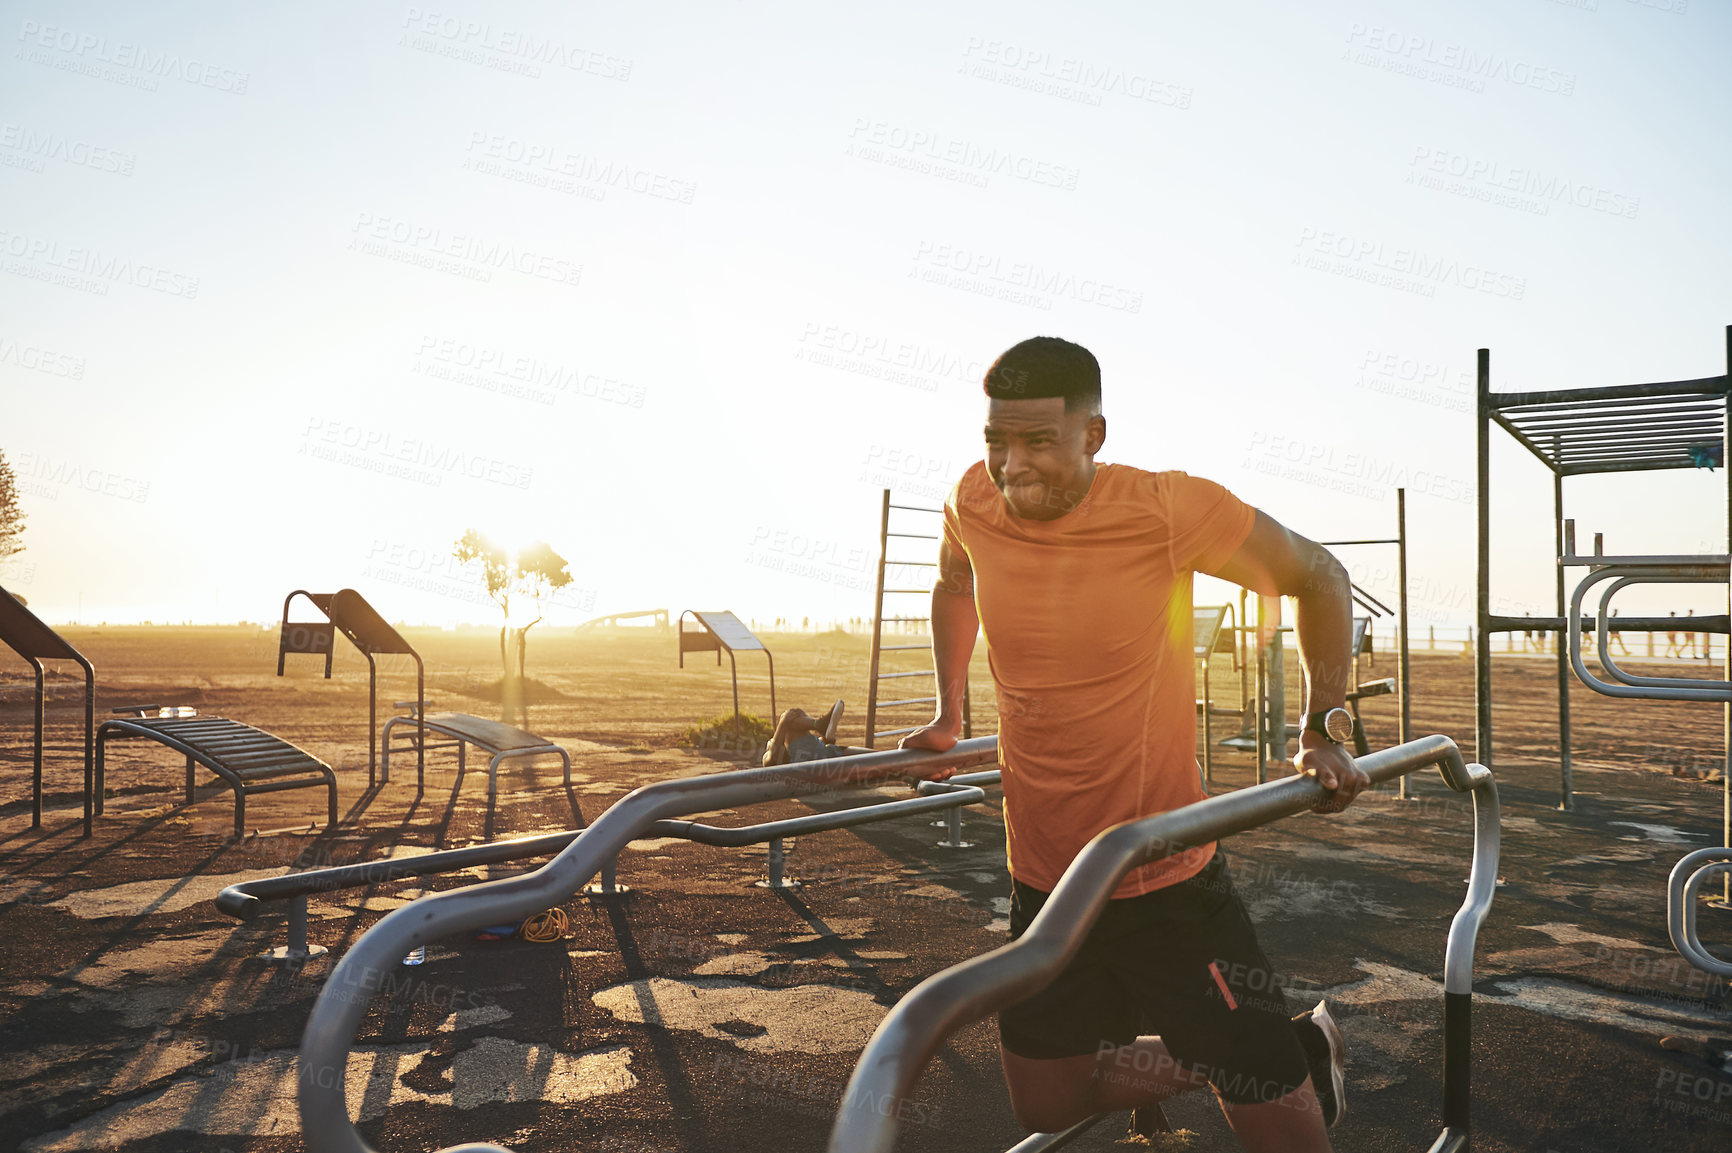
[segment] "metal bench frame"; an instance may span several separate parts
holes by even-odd
[[[195,803],[195,764],[202,764],[230,786],[235,798],[234,828],[237,839],[245,835],[245,808],[248,795],[324,785],[327,790],[327,831],[338,824],[336,777],[330,766],[297,746],[256,727],[212,714],[150,719],[144,706],[114,711],[134,713],[134,717],[105,720],[96,731],[95,768],[95,813],[102,813],[107,742],[129,738],[147,738],[186,756],[184,799],[187,805]]]
[[[24,602],[0,587],[0,640],[31,665],[35,676],[32,799],[32,828],[40,828],[42,813],[46,686],[44,660],[72,660],[84,670],[84,792],[83,837],[91,836],[94,812],[100,811],[99,793],[93,801],[93,749],[95,677],[93,664],[25,606]]]
[[[394,731],[400,726],[412,728],[400,748],[417,751],[417,789],[425,789],[425,749],[453,747],[457,749],[459,783],[466,769],[467,746],[472,744],[490,754],[488,788],[488,796],[495,796],[497,791],[497,770],[501,762],[508,759],[544,755],[558,755],[562,760],[565,785],[571,785],[571,757],[564,748],[526,731],[504,726],[542,743],[502,749],[488,740],[468,722],[492,723],[469,714],[453,713],[427,714],[418,702],[398,702],[398,707],[406,707],[411,711],[386,719],[382,735],[381,784],[390,782],[389,770]],[[433,733],[452,738],[449,742],[431,743],[426,740],[425,733]]]

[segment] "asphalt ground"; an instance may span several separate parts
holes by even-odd
[[[350,1066],[351,1106],[368,1141],[381,1150],[435,1149],[479,1139],[527,1150],[673,1151],[822,1149],[845,1081],[876,1018],[927,974],[1004,943],[1008,887],[996,796],[966,813],[967,850],[938,847],[944,831],[916,818],[799,838],[787,863],[797,891],[765,891],[765,851],[651,840],[621,854],[625,897],[568,900],[571,935],[559,944],[447,940],[422,965],[389,975],[367,1011]],[[251,955],[285,939],[281,914],[238,925],[209,902],[222,883],[307,862],[339,863],[570,827],[575,806],[592,819],[630,783],[734,767],[726,756],[560,735],[581,769],[575,790],[561,788],[555,765],[502,770],[500,797],[489,804],[482,775],[434,759],[422,795],[407,773],[369,797],[353,764],[341,775],[347,822],[334,836],[297,831],[318,807],[311,792],[274,793],[248,805],[256,836],[229,841],[230,803],[212,789],[181,806],[174,772],[132,761],[115,767],[109,808],[90,841],[79,840],[75,798],[58,792],[41,830],[13,803],[0,818],[0,1146],[36,1150],[300,1150],[292,1058],[330,958],[287,972]],[[1732,1015],[1718,985],[1684,964],[1666,941],[1663,900],[1666,872],[1685,851],[1719,841],[1720,783],[1581,752],[1573,812],[1556,810],[1556,763],[1517,754],[1544,739],[1531,733],[1496,763],[1505,816],[1501,884],[1476,952],[1473,1056],[1475,1147],[1484,1150],[1723,1150],[1732,1146],[1732,1071],[1708,1057],[1718,1037],[1732,1050]],[[1471,845],[1471,807],[1430,772],[1415,778],[1410,802],[1384,789],[1337,816],[1302,816],[1232,839],[1224,848],[1294,1012],[1327,996],[1349,1039],[1348,1117],[1333,1134],[1338,1150],[1424,1150],[1441,1127],[1441,967],[1446,929],[1463,896]],[[961,1030],[929,1065],[897,1147],[906,1150],[1003,1150],[1017,1142],[990,1020]],[[310,936],[338,955],[383,914],[421,890],[413,880],[313,899]],[[1167,1104],[1178,1134],[1154,1139],[1156,1149],[1237,1149],[1212,1095],[1200,1091]],[[1127,1115],[1115,1116],[1070,1147],[1100,1150],[1123,1144]],[[1703,910],[1703,938],[1732,956],[1732,914]],[[811,811],[793,800],[713,817],[739,824]],[[1228,757],[1216,763],[1217,790],[1250,784],[1250,766]],[[1667,1036],[1698,1043],[1698,1052],[1662,1049]],[[426,888],[472,883],[474,877],[445,877]]]

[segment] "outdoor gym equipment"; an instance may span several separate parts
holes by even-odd
[[[1610,644],[1609,605],[1617,591],[1634,584],[1728,584],[1732,589],[1732,558],[1727,555],[1604,555],[1602,534],[1596,534],[1594,555],[1576,556],[1574,520],[1564,521],[1564,552],[1559,558],[1560,571],[1569,567],[1588,567],[1571,597],[1566,625],[1567,655],[1577,677],[1590,689],[1615,698],[1707,702],[1721,705],[1726,718],[1726,770],[1732,770],[1732,678],[1716,680],[1702,678],[1637,676],[1622,669],[1613,658]],[[1721,908],[1727,906],[1732,887],[1732,772],[1725,772],[1722,783],[1722,842],[1725,847],[1704,849],[1686,856],[1674,867],[1668,882],[1667,920],[1669,936],[1680,954],[1701,970],[1732,978],[1732,964],[1715,957],[1701,944],[1696,924],[1700,889],[1712,873],[1724,873]],[[1604,583],[1594,618],[1598,662],[1611,681],[1594,676],[1583,661],[1582,644],[1586,624],[1581,607],[1589,591]],[[1694,630],[1701,631],[1701,618],[1690,618]],[[1626,618],[1618,618],[1618,626],[1627,628]]]
[[[1173,811],[1121,824],[1099,834],[1073,861],[1026,932],[1014,942],[930,976],[900,1000],[880,1024],[855,1068],[829,1143],[829,1153],[891,1153],[898,1123],[923,1068],[945,1039],[967,1025],[1039,991],[1057,977],[1078,951],[1120,880],[1131,868],[1307,810],[1326,794],[1311,778],[1297,776],[1215,797]],[[1464,762],[1453,741],[1433,735],[1356,759],[1375,785],[1435,765],[1451,789],[1472,794],[1474,805],[1474,849],[1467,896],[1449,928],[1444,966],[1445,1036],[1443,1131],[1430,1148],[1431,1153],[1460,1153],[1469,1147],[1471,987],[1474,942],[1494,895],[1500,832],[1497,789],[1489,769]],[[1037,1135],[1019,1144],[1013,1153],[1057,1148],[1099,1120],[1093,1117],[1060,1134]]]

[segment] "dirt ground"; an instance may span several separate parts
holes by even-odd
[[[180,761],[137,741],[113,749],[106,810],[90,840],[80,839],[79,685],[69,674],[53,678],[46,811],[41,829],[30,824],[30,678],[21,663],[5,662],[0,697],[0,1149],[277,1152],[300,1149],[293,1055],[329,965],[381,916],[422,891],[473,883],[474,875],[392,883],[313,898],[309,934],[332,954],[288,972],[253,955],[286,939],[281,909],[243,925],[217,912],[210,898],[237,879],[574,827],[644,783],[743,766],[739,753],[682,748],[680,734],[731,709],[727,664],[692,656],[680,670],[671,634],[640,630],[532,635],[528,727],[573,753],[570,790],[551,759],[502,771],[495,801],[475,767],[459,782],[451,753],[430,753],[426,790],[417,792],[412,761],[394,764],[391,784],[368,790],[366,664],[346,649],[331,681],[304,655],[275,677],[275,629],[133,627],[65,630],[98,668],[98,717],[125,703],[180,704],[255,724],[303,747],[338,769],[341,825],[324,831],[322,793],[301,789],[250,798],[246,839],[232,839],[232,799],[212,783],[182,805]],[[765,891],[766,848],[725,849],[660,838],[635,842],[618,860],[627,896],[567,900],[572,933],[560,944],[448,939],[371,1002],[349,1066],[349,1103],[370,1143],[390,1152],[490,1140],[518,1149],[652,1153],[823,1148],[842,1087],[882,1012],[928,974],[1005,942],[1008,887],[997,793],[965,814],[967,849],[940,848],[943,831],[916,817],[800,838],[787,863],[801,889]],[[1684,851],[1720,842],[1722,709],[1699,705],[1609,701],[1573,685],[1576,807],[1558,812],[1554,660],[1510,654],[1496,662],[1496,758],[1504,814],[1502,882],[1476,953],[1474,1147],[1492,1151],[1723,1150],[1732,1146],[1732,1072],[1709,1043],[1732,1036],[1724,987],[1684,964],[1666,940],[1665,874]],[[1441,953],[1469,861],[1472,807],[1430,774],[1414,779],[1411,802],[1381,790],[1338,817],[1303,816],[1232,839],[1224,848],[1295,1012],[1326,995],[1342,1018],[1350,1049],[1348,1115],[1333,1137],[1338,1150],[1426,1149],[1441,1125]],[[929,1065],[898,1149],[999,1151],[1018,1142],[989,1020],[961,1030]],[[776,705],[818,711],[847,698],[843,742],[862,741],[867,638],[839,633],[766,637],[776,659]],[[413,631],[435,708],[498,717],[496,633]],[[1462,654],[1414,654],[1413,735],[1444,732],[1472,753],[1472,666]],[[1202,1092],[1168,1104],[1179,1134],[1154,1139],[1156,1149],[1236,1149],[1213,1098]],[[770,689],[761,657],[739,658],[742,707],[768,716]],[[414,670],[398,661],[383,668],[381,717],[414,692]],[[1223,750],[1214,756],[1216,792],[1252,783],[1250,758]],[[977,656],[972,704],[978,734],[995,725],[985,658]],[[1373,746],[1396,742],[1393,698],[1363,707]],[[789,800],[707,818],[734,825],[811,811]],[[1123,1115],[1107,1120],[1070,1148],[1102,1151],[1127,1142]],[[1703,909],[1703,938],[1732,956],[1732,914]],[[1232,698],[1237,679],[1218,657],[1214,684]],[[1699,1053],[1662,1049],[1666,1035],[1704,1043]],[[509,876],[535,861],[479,873]]]

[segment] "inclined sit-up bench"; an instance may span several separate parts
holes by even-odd
[[[424,788],[425,754],[430,749],[456,748],[460,780],[466,768],[467,747],[472,745],[489,755],[489,795],[495,794],[498,764],[507,759],[557,754],[563,762],[565,784],[571,784],[569,754],[561,747],[538,736],[509,725],[468,714],[427,712],[424,663],[415,649],[354,589],[341,589],[334,593],[314,593],[297,589],[285,598],[279,644],[278,675],[283,676],[287,654],[302,653],[325,657],[324,677],[331,678],[334,637],[339,631],[367,658],[369,670],[369,789],[389,781],[389,758],[392,751],[414,751],[417,758],[417,785]],[[377,725],[377,659],[380,655],[408,657],[416,670],[416,699],[393,703],[407,712],[387,719],[381,734]],[[325,621],[298,622],[288,619],[292,603],[297,596],[303,597],[326,617]],[[384,755],[377,756],[381,735]]]
[[[35,675],[34,737],[32,812],[32,827],[41,827],[44,749],[44,729],[46,690],[44,660],[72,660],[83,668],[85,675],[84,837],[92,832],[93,810],[94,668],[88,660],[9,592],[0,587],[0,640],[31,665]]]

